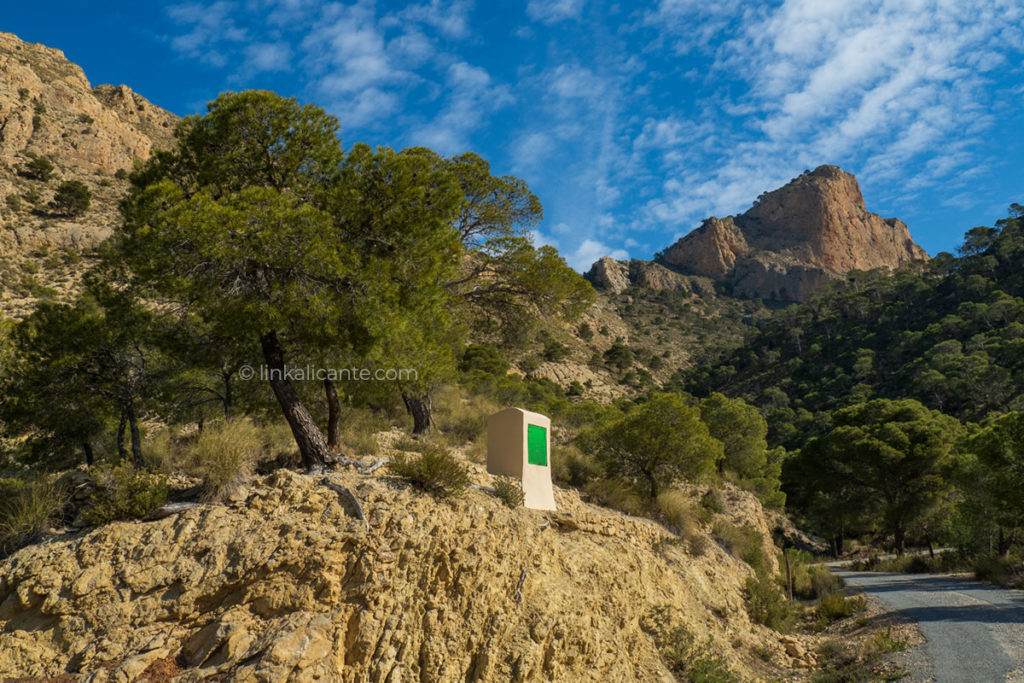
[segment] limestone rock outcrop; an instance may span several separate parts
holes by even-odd
[[[657,291],[673,290],[691,293],[701,296],[713,296],[715,291],[713,280],[702,275],[687,275],[668,268],[659,263],[637,259],[626,261],[618,261],[606,256],[598,260],[584,276],[599,290],[618,295],[633,286]]]
[[[885,219],[867,210],[856,177],[835,166],[825,165],[803,174],[783,187],[763,194],[746,213],[721,219],[712,217],[662,252],[656,261],[682,273],[704,275],[728,284],[735,294],[772,299],[801,300],[817,287],[852,270],[891,269],[928,259],[927,253],[913,241],[905,224],[894,218]]]
[[[0,676],[99,681],[151,680],[142,674],[158,666],[176,673],[181,681],[216,680],[673,681],[645,624],[654,609],[663,608],[747,680],[754,680],[759,652],[770,650],[785,659],[777,634],[748,621],[742,587],[751,570],[706,536],[699,554],[689,551],[658,524],[582,503],[577,494],[557,489],[558,513],[507,508],[481,487],[457,499],[439,501],[380,471],[370,476],[346,471],[329,475],[333,483],[347,487],[359,499],[369,526],[358,520],[321,477],[281,470],[233,493],[227,505],[201,505],[159,521],[114,523],[92,531],[66,534],[23,549],[0,563]],[[752,495],[733,488],[729,506],[739,521],[759,531],[770,549],[770,537],[761,508]],[[492,483],[482,466],[470,465],[478,485]]]
[[[608,256],[604,256],[594,263],[585,276],[596,287],[617,294],[630,287],[629,267],[628,263],[618,261]]]
[[[596,287],[618,294],[632,285],[656,290],[677,289],[702,295],[714,293],[714,281],[722,284],[725,290],[739,296],[791,301],[804,300],[812,290],[852,270],[893,269],[929,259],[927,253],[913,241],[904,222],[868,212],[856,178],[838,167],[826,165],[803,174],[780,189],[762,194],[748,212],[736,216],[712,217],[660,253],[653,262],[641,260],[621,262],[605,257],[595,263],[586,275]]]
[[[171,149],[176,143],[172,135],[179,118],[149,102],[126,86],[101,85],[92,88],[81,68],[66,59],[62,51],[22,41],[13,34],[0,32],[0,315],[19,316],[30,310],[34,301],[33,288],[12,274],[22,272],[24,261],[36,258],[34,282],[56,289],[61,296],[76,289],[83,266],[56,264],[52,256],[72,249],[77,255],[94,248],[109,236],[119,216],[118,203],[128,184],[118,170],[131,170],[136,161],[148,159],[154,148]],[[60,183],[68,179],[84,182],[92,194],[91,208],[84,214],[74,219],[51,212],[48,205]],[[29,178],[24,169],[36,157],[46,158],[55,166],[51,179]]]
[[[178,120],[176,116],[152,104],[125,86],[100,86],[92,88],[81,68],[67,60],[61,51],[38,44],[25,43],[10,33],[0,33],[0,160],[12,165],[22,162],[22,154],[27,151],[46,156],[63,172],[113,174],[120,169],[131,169],[135,160],[147,158],[154,147],[168,148],[173,142],[173,129]]]

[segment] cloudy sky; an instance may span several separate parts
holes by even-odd
[[[758,194],[824,162],[840,165],[858,176],[870,210],[904,219],[927,251],[954,250],[968,227],[995,222],[1013,200],[1024,204],[1024,83],[1024,0],[789,0],[761,3],[737,0],[663,0],[644,4],[581,0],[426,0],[416,3],[291,0],[200,0],[176,3],[65,0],[5,6],[0,29],[59,48],[83,67],[93,83],[126,83],[156,103],[181,115],[200,112],[219,91],[263,87],[321,105],[340,118],[344,144],[360,141],[397,148],[421,144],[447,154],[473,149],[492,162],[495,172],[523,176],[545,204],[545,218],[537,239],[556,245],[572,265],[581,269],[603,254],[648,258],[707,217],[745,211]]]

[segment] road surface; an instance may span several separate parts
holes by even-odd
[[[909,680],[943,683],[978,683],[1024,681],[1024,592],[997,588],[964,578],[931,574],[912,575],[845,571],[836,571],[847,583],[878,599],[886,608],[916,620],[926,641],[921,663],[910,674]]]

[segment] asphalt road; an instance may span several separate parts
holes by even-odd
[[[851,586],[856,586],[877,599],[887,608],[916,620],[925,639],[924,656],[915,660],[917,669],[909,672],[912,681],[935,681],[939,683],[978,683],[1024,681],[1024,592],[1001,589],[964,578],[931,574],[913,575],[841,571],[835,571]]]

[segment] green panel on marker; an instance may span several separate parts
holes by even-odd
[[[528,423],[527,430],[528,464],[543,466],[547,466],[547,433],[546,428]]]

